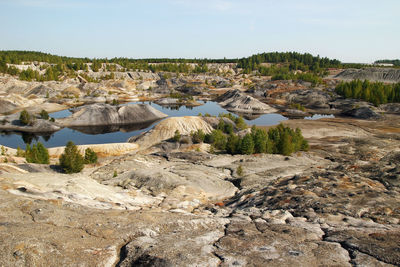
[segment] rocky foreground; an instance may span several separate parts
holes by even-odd
[[[82,174],[68,175],[59,173],[50,166],[4,163],[0,165],[0,238],[3,242],[0,251],[1,266],[39,266],[43,265],[86,266],[284,266],[398,266],[400,262],[400,192],[399,188],[400,170],[400,145],[399,116],[387,115],[376,121],[345,119],[327,119],[316,121],[293,120],[285,122],[292,127],[300,127],[311,146],[311,151],[298,153],[288,157],[277,155],[232,156],[193,151],[208,149],[202,145],[185,144],[161,145],[150,154],[141,152],[103,158],[99,164],[85,169]],[[244,174],[240,175],[236,172],[239,165],[243,167]]]
[[[7,75],[0,77],[0,129],[17,131],[58,130],[62,127],[71,127],[90,134],[136,128],[132,121],[145,123],[166,117],[149,106],[139,105],[132,107],[108,105],[113,103],[152,99],[162,104],[197,105],[196,100],[207,99],[219,101],[221,106],[248,117],[273,112],[296,118],[318,114],[334,114],[339,117],[316,120],[290,120],[282,122],[293,128],[299,127],[310,145],[310,151],[295,153],[288,157],[279,155],[240,155],[212,154],[208,144],[192,144],[189,134],[199,129],[208,134],[219,124],[219,118],[205,117],[166,118],[149,131],[129,139],[129,143],[110,144],[89,146],[101,157],[99,163],[86,166],[82,173],[71,175],[62,174],[56,166],[63,147],[49,149],[51,165],[29,164],[11,148],[1,149],[0,161],[0,266],[305,266],[400,266],[400,104],[387,104],[376,107],[363,101],[342,98],[333,91],[339,79],[369,78],[373,80],[398,81],[397,69],[386,74],[386,69],[348,70],[318,86],[299,81],[271,81],[270,77],[260,77],[236,73],[232,65],[216,65],[216,73],[186,75],[138,72],[115,72],[116,79],[91,84],[81,77],[55,82],[24,82]],[[19,111],[26,109],[33,115],[44,109],[51,112],[73,107],[74,114],[65,119],[52,121],[36,119],[32,125],[24,126],[17,124]],[[181,143],[170,141],[177,129],[183,135]],[[81,153],[88,146],[79,146]],[[109,74],[89,72],[90,75]]]

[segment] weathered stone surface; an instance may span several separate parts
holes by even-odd
[[[6,116],[7,117],[3,117],[3,119],[5,123],[4,124],[0,123],[0,131],[17,131],[21,132],[38,133],[46,133],[59,131],[62,127],[55,123],[51,122],[47,120],[39,119],[35,119],[31,125],[22,125],[19,120],[15,119],[15,115],[10,117]]]
[[[400,71],[399,69],[389,68],[365,68],[361,69],[347,69],[335,76],[335,78],[346,80],[352,80],[356,79],[365,80],[375,81],[388,82],[400,82]]]
[[[235,112],[248,113],[260,114],[269,113],[273,113],[277,111],[276,109],[269,106],[250,96],[246,95],[239,90],[232,90],[225,93],[224,95],[220,96],[218,100],[220,105],[228,110]]]
[[[136,143],[140,145],[141,149],[147,148],[159,143],[164,140],[171,139],[174,135],[177,129],[181,135],[190,135],[191,132],[195,132],[200,129],[207,133],[211,132],[214,128],[212,126],[200,117],[190,116],[183,117],[174,117],[168,118],[157,124],[154,128],[147,132],[141,135],[132,137],[127,141]]]
[[[154,121],[168,116],[148,105],[142,104],[135,104],[124,106],[115,106],[104,104],[94,104],[92,105],[84,106],[77,110],[74,114],[67,118],[56,120],[64,126],[90,126],[113,125],[133,124]]]
[[[356,108],[352,109],[342,112],[342,114],[340,115],[348,116],[360,119],[377,119],[381,118],[381,115],[380,115],[370,108],[368,107],[359,107],[361,108]]]

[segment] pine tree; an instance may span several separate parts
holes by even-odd
[[[69,174],[72,173],[77,173],[81,171],[84,167],[84,159],[81,154],[80,154],[76,145],[71,141],[69,141],[66,146],[64,152],[60,157],[59,162],[60,160],[60,165],[65,172]]]
[[[47,148],[45,148],[43,144],[39,142],[37,144],[33,144],[31,149],[30,145],[27,145],[25,155],[25,157],[28,163],[48,164],[49,164],[49,154]]]
[[[97,153],[92,150],[91,148],[87,148],[85,151],[84,162],[86,164],[92,164],[97,163],[98,159]]]
[[[253,139],[251,135],[252,134],[246,134],[243,138],[241,142],[240,150],[241,154],[247,154],[249,155],[254,153],[254,144]]]

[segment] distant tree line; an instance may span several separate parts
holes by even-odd
[[[238,67],[243,69],[247,72],[257,70],[262,63],[287,63],[290,67],[291,70],[301,70],[306,71],[310,70],[314,71],[323,68],[327,68],[332,67],[336,68],[341,66],[341,61],[334,59],[316,57],[308,53],[303,54],[295,52],[273,52],[271,53],[263,53],[244,58],[238,60]]]
[[[342,82],[336,86],[335,91],[346,98],[350,98],[361,99],[374,104],[374,105],[378,105],[388,103],[400,103],[400,83],[392,84],[386,84],[379,82],[371,82],[367,80],[362,81],[360,80],[354,80],[349,82]]]
[[[35,80],[40,81],[57,80],[64,76],[74,78],[79,70],[86,72],[89,70],[88,64],[93,72],[97,72],[105,65],[105,70],[112,72],[117,71],[116,64],[120,65],[125,71],[136,70],[156,72],[195,73],[205,73],[209,71],[207,65],[209,63],[237,63],[237,67],[242,69],[243,73],[250,73],[255,71],[260,75],[275,76],[275,79],[294,79],[287,75],[293,75],[297,71],[312,73],[316,76],[320,76],[326,73],[326,68],[351,66],[342,63],[337,60],[324,57],[314,56],[307,53],[303,54],[294,52],[277,52],[257,54],[246,58],[236,59],[186,59],[180,58],[176,59],[162,58],[135,59],[127,58],[114,58],[110,59],[104,58],[82,58],[58,56],[45,53],[30,51],[0,51],[0,72],[15,75],[19,75],[22,80]],[[36,71],[28,69],[29,70],[21,71],[12,66],[7,66],[7,64],[22,64],[22,62],[44,62],[48,63],[45,74],[41,75]],[[315,82],[315,77],[308,76],[304,76],[308,81]],[[278,66],[266,67],[261,63],[273,63]],[[197,63],[193,68],[189,63]]]
[[[400,59],[390,60],[387,59],[383,60],[378,60],[374,62],[377,63],[392,64],[395,66],[400,66]]]

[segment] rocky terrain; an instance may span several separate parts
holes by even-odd
[[[308,152],[298,152],[288,156],[270,154],[234,155],[212,153],[209,144],[193,144],[188,135],[200,129],[208,133],[218,126],[219,118],[191,116],[166,118],[149,131],[129,139],[129,143],[78,146],[81,153],[89,146],[99,154],[99,163],[87,165],[81,173],[69,175],[61,173],[57,164],[64,147],[50,148],[50,165],[32,164],[17,156],[15,149],[3,147],[0,159],[0,266],[294,266],[400,266],[400,121],[398,104],[388,104],[375,107],[367,102],[341,98],[333,92],[335,80],[318,87],[304,83],[270,81],[266,78],[237,75],[229,63],[213,66],[223,69],[226,75],[207,74],[175,75],[167,76],[163,73],[116,72],[117,79],[90,84],[81,79],[58,82],[23,82],[9,76],[1,77],[0,119],[17,120],[21,108],[37,114],[44,107],[54,111],[74,107],[71,117],[58,119],[50,125],[82,127],[94,133],[97,125],[134,127],[134,123],[147,121],[148,117],[159,119],[166,116],[146,105],[109,105],[104,102],[138,99],[162,99],[171,93],[184,92],[198,99],[218,99],[221,105],[241,113],[297,112],[335,114],[336,118],[313,120],[288,120],[281,123],[300,130],[311,146]],[[177,129],[182,136],[180,143],[171,140]],[[292,104],[303,106],[305,111],[294,108]],[[248,91],[244,83],[254,85]]]
[[[385,82],[390,82],[395,83],[400,82],[400,69],[386,68],[365,68],[361,69],[347,69],[335,76],[337,78],[345,80],[352,80],[354,79],[367,80]]]
[[[123,125],[139,123],[152,122],[167,117],[167,115],[157,110],[149,105],[141,104],[137,104],[121,106],[114,106],[106,104],[94,104],[83,106],[74,110],[75,112],[70,116],[66,118],[57,120],[57,122],[64,126],[98,126],[119,125]]]
[[[272,113],[276,112],[277,110],[264,103],[263,103],[256,99],[248,95],[242,93],[237,89],[235,90],[226,92],[226,93],[219,97],[219,104],[226,109],[230,111],[241,113],[259,114]]]

